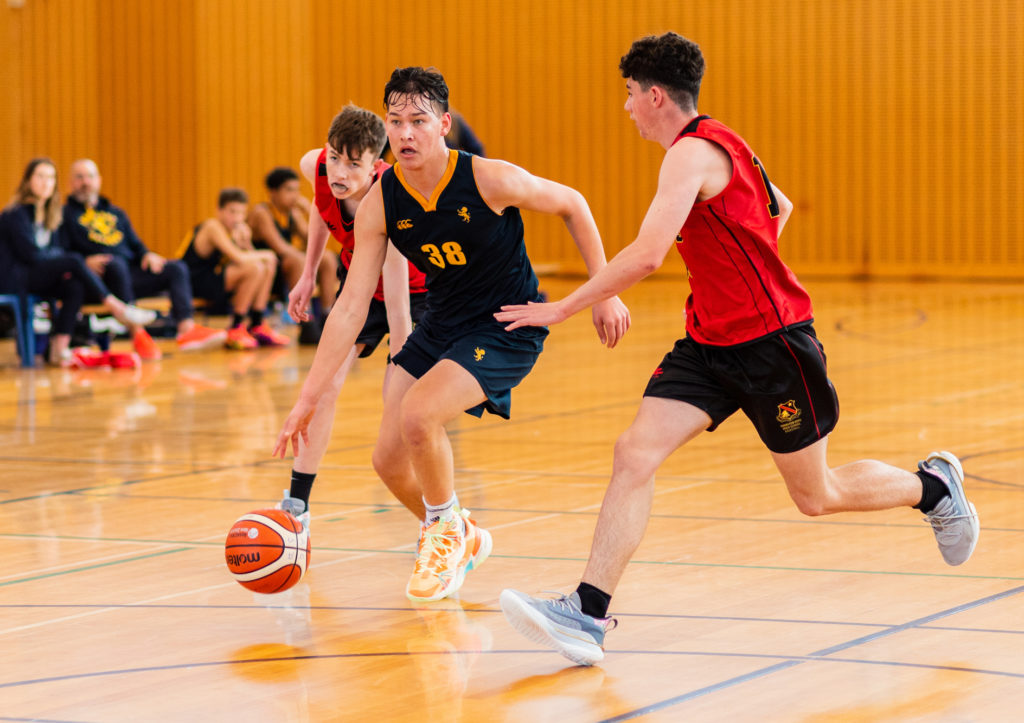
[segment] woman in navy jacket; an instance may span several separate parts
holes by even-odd
[[[72,330],[87,293],[101,299],[111,314],[123,324],[144,324],[152,321],[152,313],[126,304],[111,294],[99,278],[89,270],[81,256],[67,252],[61,242],[62,207],[57,189],[57,176],[55,164],[47,158],[36,158],[29,162],[13,198],[0,215],[0,292],[30,294],[61,301],[53,325],[50,340],[49,363],[60,365],[70,358],[68,347]]]

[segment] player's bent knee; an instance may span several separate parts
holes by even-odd
[[[376,473],[386,484],[406,467],[404,459],[401,454],[401,451],[390,446],[386,445],[375,447],[372,454],[372,464]]]
[[[794,493],[791,492],[791,496],[799,511],[806,516],[814,517],[828,514],[832,511],[828,506],[825,500],[819,496],[815,495]]]
[[[654,472],[663,460],[662,456],[643,446],[628,431],[617,439],[614,449],[614,468],[618,471],[631,473],[627,477],[645,480],[653,476]]]
[[[429,422],[427,417],[414,411],[406,412],[403,410],[401,421],[401,432],[403,441],[408,445],[415,447],[425,445],[430,439],[432,426]]]

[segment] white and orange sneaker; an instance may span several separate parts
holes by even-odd
[[[414,570],[407,585],[406,594],[409,599],[418,602],[433,602],[454,594],[462,585],[471,555],[466,552],[466,535],[463,531],[464,521],[461,515],[456,514],[448,518],[438,520],[421,531]]]
[[[189,331],[179,334],[176,338],[176,342],[179,349],[183,351],[188,351],[202,349],[214,345],[218,345],[224,342],[227,336],[227,330],[214,329],[196,324],[195,323]]]
[[[471,517],[470,511],[463,508],[460,512],[465,524],[465,552],[466,572],[477,569],[487,559],[491,552],[493,544],[492,537],[488,531],[479,527]]]

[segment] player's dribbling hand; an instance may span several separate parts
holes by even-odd
[[[593,305],[592,314],[593,322],[601,342],[609,348],[614,348],[629,328],[631,323],[630,315],[627,307],[616,295]]]
[[[309,441],[308,427],[317,406],[306,401],[300,397],[286,419],[272,453],[274,457],[284,458],[287,453],[289,441],[292,445],[294,455],[298,456],[300,437],[303,444],[308,445]]]
[[[546,326],[559,323],[567,318],[558,302],[542,303],[529,302],[525,305],[504,305],[494,316],[498,322],[513,322],[504,328],[509,331],[525,326]]]

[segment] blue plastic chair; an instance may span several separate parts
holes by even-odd
[[[33,367],[35,363],[35,337],[33,329],[33,309],[36,299],[31,296],[24,296],[17,294],[0,294],[0,305],[12,307],[15,319],[17,351],[21,359],[21,367]]]

